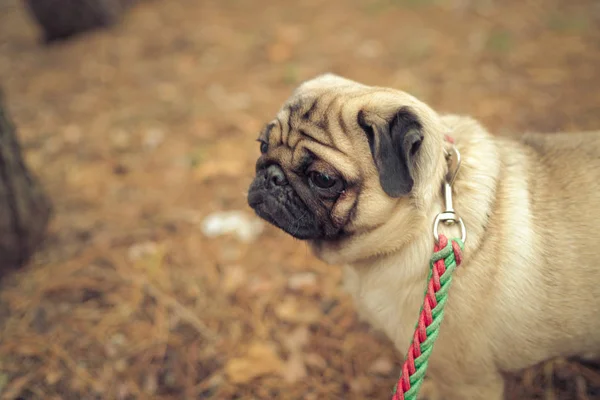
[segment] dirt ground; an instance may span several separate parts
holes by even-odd
[[[304,244],[266,225],[258,238],[206,237],[202,230],[204,218],[217,211],[240,210],[253,218],[244,198],[259,150],[255,138],[298,82],[329,70],[366,83],[404,88],[442,111],[472,114],[496,133],[600,128],[600,3],[594,0],[496,0],[298,0],[291,2],[224,0],[216,2],[187,0],[146,1],[131,10],[119,26],[49,47],[40,46],[38,31],[18,0],[0,0],[0,82],[31,166],[53,198],[55,213],[45,245],[29,266],[7,278],[0,288],[0,397],[10,399],[387,399],[399,373],[401,358],[388,342],[358,321],[349,298],[341,291],[341,269],[318,262]],[[557,359],[510,379],[508,399],[600,399],[600,374],[593,366]]]

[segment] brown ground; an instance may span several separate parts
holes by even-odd
[[[329,70],[367,83],[404,88],[441,110],[473,114],[498,133],[528,130],[574,130],[600,127],[600,4],[594,0],[555,1],[417,0],[317,1],[222,0],[217,2],[185,0],[145,2],[132,10],[119,27],[46,48],[39,46],[36,29],[17,0],[0,0],[0,79],[25,148],[27,159],[54,199],[56,212],[47,242],[31,265],[5,281],[0,291],[0,388],[3,398],[44,399],[255,399],[387,399],[399,371],[400,359],[388,342],[357,321],[350,301],[340,290],[340,269],[317,262],[303,244],[270,227],[252,244],[230,236],[208,239],[201,232],[203,218],[218,210],[247,210],[244,194],[258,153],[257,132],[299,81]],[[511,388],[510,399],[599,399],[600,375],[588,366],[560,361],[526,372],[520,386]]]

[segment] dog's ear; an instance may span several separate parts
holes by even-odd
[[[378,171],[382,188],[389,196],[397,198],[409,194],[414,185],[413,175],[415,159],[424,138],[422,131],[422,126],[415,114],[409,108],[401,108],[389,121],[373,113],[362,110],[358,113],[358,123],[366,133],[373,158]]]

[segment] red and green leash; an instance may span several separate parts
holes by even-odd
[[[434,253],[431,259],[427,287],[423,304],[420,311],[418,321],[408,353],[402,367],[401,375],[394,389],[392,400],[415,400],[423,382],[435,341],[439,333],[440,325],[444,316],[444,307],[447,301],[448,292],[452,282],[452,275],[456,267],[460,265],[462,258],[463,241],[457,238],[450,241],[441,233],[434,249]]]
[[[423,383],[434,344],[439,334],[440,326],[444,316],[444,308],[446,304],[454,270],[462,263],[462,252],[466,238],[466,231],[465,226],[461,218],[457,216],[453,208],[452,193],[452,187],[460,167],[461,157],[459,152],[454,145],[454,140],[446,135],[446,141],[452,145],[451,152],[446,152],[446,159],[448,163],[448,172],[443,187],[443,193],[445,204],[445,210],[436,217],[433,230],[435,242],[434,253],[431,258],[426,290],[423,304],[419,313],[417,325],[402,368],[401,375],[394,389],[392,400],[416,400],[420,388]],[[456,238],[449,240],[442,234],[438,234],[438,226],[441,221],[450,226],[458,224],[461,231],[461,239]]]

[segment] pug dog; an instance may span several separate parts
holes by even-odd
[[[273,120],[266,125],[259,138],[261,154],[256,164],[256,175],[248,191],[248,203],[260,217],[298,239],[306,241],[316,256],[328,263],[344,265],[345,283],[356,303],[359,313],[391,339],[403,356],[407,352],[423,298],[434,242],[433,221],[444,208],[442,188],[448,171],[446,134],[452,138],[463,159],[453,186],[453,209],[463,220],[468,234],[463,251],[463,262],[455,272],[439,336],[429,363],[427,397],[451,400],[496,400],[504,398],[504,373],[513,372],[557,356],[596,357],[600,349],[600,132],[525,134],[513,137],[492,136],[482,125],[470,117],[441,114],[409,94],[395,89],[369,86],[328,73],[305,82],[294,91]],[[460,234],[453,227],[441,226],[440,230],[450,238]]]

